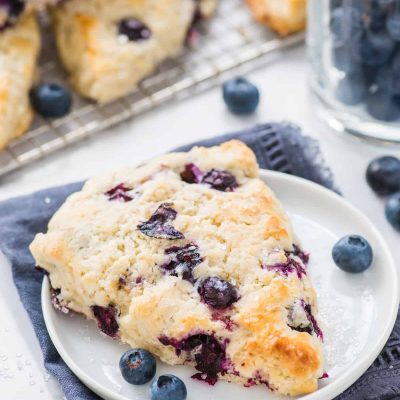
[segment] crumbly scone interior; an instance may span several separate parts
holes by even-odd
[[[216,377],[248,385],[265,384],[278,393],[294,395],[315,391],[323,369],[321,334],[314,316],[317,310],[316,297],[306,271],[306,256],[295,246],[289,218],[272,192],[258,177],[258,169],[254,155],[245,145],[236,140],[209,149],[195,148],[188,153],[173,153],[158,158],[140,167],[124,169],[89,181],[81,192],[72,195],[52,219],[47,233],[38,235],[30,247],[38,265],[49,272],[52,287],[58,290],[58,301],[64,306],[93,318],[103,309],[115,316],[115,336],[135,347],[145,347],[169,364],[191,363],[200,371],[196,378],[215,383]],[[209,306],[198,293],[202,284],[208,277],[218,277],[236,287],[238,299],[222,311]],[[188,165],[197,167],[196,171],[224,171],[235,178],[235,186],[224,192],[204,183],[189,183],[182,178],[182,173]],[[148,236],[153,234],[137,228],[152,220],[159,210],[168,212],[167,230],[171,236],[167,239]],[[203,361],[210,352],[215,359],[212,363]]]

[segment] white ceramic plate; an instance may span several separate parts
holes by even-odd
[[[329,379],[321,380],[319,391],[301,398],[304,400],[326,400],[331,399],[346,389],[370,366],[383,347],[393,327],[397,313],[399,300],[399,281],[394,261],[381,235],[368,219],[341,197],[320,186],[302,179],[275,172],[263,171],[261,176],[273,189],[291,215],[295,230],[305,249],[311,251],[310,272],[319,297],[320,315],[325,334],[326,369],[330,375]],[[42,304],[45,321],[52,340],[63,359],[80,380],[106,400],[147,400],[148,385],[137,387],[130,385],[123,380],[118,369],[119,358],[128,347],[99,334],[95,323],[80,316],[67,316],[55,311],[50,302],[48,281],[46,277],[42,290]],[[278,398],[264,387],[254,387],[247,389],[237,385],[221,382],[213,387],[190,379],[193,369],[183,366],[172,367],[158,362],[157,374],[168,373],[176,374],[186,382],[190,400],[269,400]],[[338,269],[333,263],[331,257],[331,248],[338,238],[349,233],[361,234],[370,241],[375,253],[374,263],[369,270],[361,274],[347,274]]]

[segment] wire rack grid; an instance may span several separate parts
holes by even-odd
[[[66,117],[55,120],[46,120],[37,115],[29,132],[22,137],[10,143],[6,149],[0,152],[0,176],[8,173],[97,132],[152,109],[172,99],[180,99],[219,84],[227,75],[238,68],[249,70],[254,68],[268,55],[284,48],[303,42],[304,34],[299,34],[284,38],[280,38],[274,33],[255,23],[243,0],[222,0],[216,15],[207,23],[194,48],[186,48],[178,58],[169,60],[163,63],[154,75],[142,81],[138,88],[125,97],[108,104],[97,104],[75,96],[73,110]],[[44,28],[45,45],[39,63],[40,73],[45,79],[65,83],[67,79],[55,56],[55,46],[48,28]]]

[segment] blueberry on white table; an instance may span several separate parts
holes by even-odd
[[[389,222],[396,230],[400,232],[400,192],[398,192],[389,197],[386,204],[385,209],[385,213],[386,217]]]
[[[378,195],[388,195],[400,191],[400,161],[398,158],[391,156],[382,156],[371,161],[367,169],[366,178],[369,185]]]
[[[258,88],[250,82],[244,77],[236,77],[236,78],[226,81],[223,86],[223,98],[227,106],[232,113],[239,114],[249,114],[253,113],[257,109],[259,102],[260,98],[260,94]]]
[[[121,358],[119,364],[120,369],[123,377],[128,383],[135,385],[142,385],[147,383],[153,379],[155,375],[156,371],[156,361],[154,357],[151,353],[146,350],[142,349],[131,349],[124,353]]]
[[[371,246],[366,239],[358,235],[349,235],[340,239],[334,246],[332,250],[332,256],[335,263],[339,268],[347,272],[354,273],[359,273],[364,271],[369,268],[373,260],[373,252]]]
[[[31,101],[34,108],[39,114],[46,118],[59,118],[65,116],[71,111],[72,105],[72,96],[70,91],[62,85],[55,83],[45,83],[39,85],[32,89],[31,94]]]
[[[150,400],[186,400],[187,396],[187,390],[185,385],[183,381],[177,377],[173,375],[162,375],[157,379],[153,381],[150,387]]]

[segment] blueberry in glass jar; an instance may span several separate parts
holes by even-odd
[[[345,104],[350,105],[356,105],[362,102],[365,97],[367,93],[368,89],[365,83],[360,74],[348,74],[342,79],[338,82],[335,93],[336,98]]]
[[[356,60],[357,60],[366,65],[375,66],[381,66],[386,64],[390,59],[394,51],[396,44],[394,40],[384,31],[374,32],[370,31],[366,31],[356,35],[352,40],[352,47]]]
[[[335,86],[334,97],[346,106],[357,106],[371,117],[384,122],[393,122],[400,119],[400,45],[400,2],[396,0],[357,0],[335,1],[331,0],[331,6],[329,28],[331,39],[332,65],[340,72],[335,80]]]
[[[366,99],[366,108],[369,114],[376,119],[383,121],[390,122],[397,120],[400,116],[400,109],[398,105],[392,96],[388,93],[382,90],[378,90],[372,93],[369,93]]]

